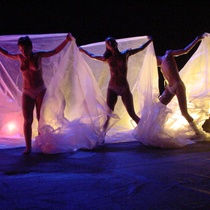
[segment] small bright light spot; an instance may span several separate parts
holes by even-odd
[[[6,135],[12,135],[16,134],[16,133],[18,130],[18,126],[16,122],[12,121],[9,122],[3,126],[2,131],[1,129],[1,133],[4,133]]]
[[[10,123],[6,126],[8,126],[8,131],[12,132],[13,131],[14,131],[16,127],[14,123]]]

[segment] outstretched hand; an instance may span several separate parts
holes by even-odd
[[[149,40],[153,41],[151,40],[153,40],[152,36],[147,36]]]
[[[203,35],[202,33],[203,38],[208,36],[208,33],[206,31]]]
[[[198,36],[197,35],[197,40],[202,40],[206,35],[206,33],[202,34]]]
[[[82,47],[78,47],[80,52],[83,52],[84,51]]]
[[[72,41],[74,38],[71,33],[68,33],[66,37],[66,38],[68,41]]]

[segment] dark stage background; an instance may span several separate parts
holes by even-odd
[[[99,1],[61,0],[57,1],[47,0],[38,1],[6,0],[1,0],[0,7],[0,35],[19,34],[34,34],[57,33],[63,33],[72,32],[76,39],[78,45],[87,44],[102,41],[108,36],[112,36],[116,38],[121,38],[137,36],[150,35],[153,37],[156,54],[161,55],[168,49],[176,49],[185,47],[188,44],[198,35],[208,32],[210,33],[210,13],[206,1],[155,1],[151,0],[139,1],[123,1],[115,0]],[[177,60],[180,69],[191,55],[193,51],[190,54],[182,56]]]

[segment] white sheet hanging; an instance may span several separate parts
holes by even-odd
[[[84,148],[91,149],[101,144],[105,139],[105,143],[113,143],[125,141],[139,141],[146,145],[156,146],[164,148],[171,148],[184,146],[193,142],[189,140],[189,136],[193,133],[180,113],[176,98],[166,107],[159,103],[157,98],[159,93],[158,88],[158,76],[154,48],[152,43],[144,50],[129,58],[128,69],[128,81],[134,97],[134,105],[136,113],[140,116],[141,120],[138,126],[132,122],[119,98],[112,116],[112,124],[105,137],[101,129],[106,119],[109,110],[105,102],[106,94],[109,78],[110,79],[108,65],[102,62],[93,60],[78,51],[77,44],[73,41],[67,45],[63,51],[56,55],[42,60],[43,66],[44,80],[47,87],[47,92],[43,102],[42,113],[39,127],[42,135],[37,136],[37,123],[34,119],[33,130],[33,135],[36,139],[33,144],[33,150],[48,153],[57,153]],[[1,74],[0,83],[0,95],[1,99],[0,110],[0,138],[2,139],[10,141],[9,145],[12,147],[11,141],[15,139],[14,146],[17,145],[17,139],[20,139],[24,146],[22,127],[23,120],[21,110],[21,93],[22,81],[19,69],[19,63],[15,61],[8,59],[0,55],[0,70]],[[188,101],[188,106],[190,113],[200,125],[208,118],[209,98],[209,49],[210,37],[208,33],[200,44],[198,49],[192,57],[180,72],[182,78],[186,86]],[[45,34],[41,35],[29,35],[33,42],[33,51],[53,49],[56,46],[65,38],[66,34]],[[120,39],[117,40],[120,51],[129,48],[136,48],[144,43],[149,39],[145,36]],[[18,52],[17,42],[19,35],[11,36],[0,36],[0,45],[10,52]],[[101,54],[105,51],[105,42],[101,42],[82,46],[87,50],[94,53]]]
[[[143,114],[140,122],[134,132],[134,136],[141,142],[146,145],[159,147],[164,148],[175,148],[184,146],[195,142],[190,140],[190,138],[194,133],[185,118],[181,114],[178,104],[177,98],[175,96],[173,99],[167,106],[162,105],[158,100],[156,96],[146,104],[143,109]],[[186,87],[187,101],[188,110],[190,114],[194,119],[196,123],[202,131],[201,127],[204,122],[209,116],[209,98],[210,82],[209,77],[210,65],[210,56],[209,52],[210,48],[210,35],[206,34],[205,38],[201,42],[198,48],[194,54],[180,72],[181,77],[184,82]],[[206,132],[205,136],[206,140],[210,137]]]

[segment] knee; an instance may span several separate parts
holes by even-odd
[[[183,110],[180,108],[181,113],[184,117],[189,115],[187,111],[188,110]]]
[[[182,116],[186,118],[188,115],[187,111],[180,110],[182,115]]]
[[[116,104],[116,101],[107,100],[107,104],[109,108],[113,111]]]
[[[189,123],[193,121],[194,119],[190,116],[188,112],[184,111],[181,111],[182,115]]]
[[[170,102],[170,98],[169,100],[164,94],[160,96],[159,99],[159,100],[162,104],[166,105]]]
[[[24,118],[24,125],[27,126],[31,126],[33,122],[33,118],[31,117],[29,118]]]

